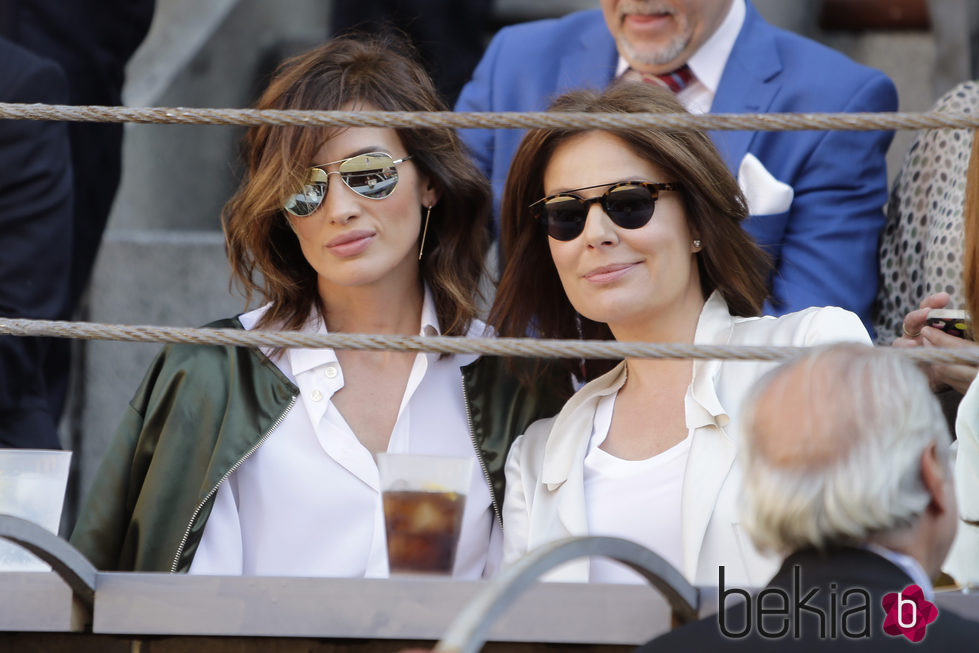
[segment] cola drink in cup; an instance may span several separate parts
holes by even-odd
[[[398,454],[378,454],[378,466],[380,474],[389,566],[390,574],[451,574],[453,567],[471,475],[472,462],[470,458]]]
[[[383,496],[390,573],[452,573],[465,503],[465,495],[453,492],[415,491],[388,491]]]

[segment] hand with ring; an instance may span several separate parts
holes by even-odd
[[[956,347],[975,346],[974,342],[950,335],[940,330],[926,325],[926,320],[931,309],[945,308],[951,298],[947,293],[942,292],[928,296],[921,301],[919,309],[910,312],[905,316],[902,327],[903,335],[891,343],[896,347]],[[925,364],[921,366],[928,376],[933,391],[938,391],[946,387],[950,387],[964,394],[977,374],[977,367],[968,365],[940,364]]]

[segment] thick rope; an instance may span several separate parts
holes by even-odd
[[[648,114],[531,112],[527,113],[323,111],[94,106],[0,103],[0,119],[59,120],[82,122],[117,122],[251,126],[261,124],[305,126],[506,128],[561,127],[636,128],[773,131],[826,130],[853,131],[948,128],[979,128],[979,115],[947,112],[913,113],[820,113],[714,114]],[[803,348],[788,347],[712,346],[658,343],[500,338],[429,337],[358,334],[311,335],[302,333],[116,325],[0,318],[0,335],[49,337],[140,342],[205,344],[259,347],[298,347],[564,358],[617,359],[627,357],[756,360],[781,360],[798,354]],[[908,349],[894,350],[919,362],[979,364],[979,347],[947,349]]]
[[[698,345],[667,343],[565,340],[561,339],[439,337],[368,334],[311,334],[257,330],[225,329],[201,329],[159,326],[142,326],[0,318],[0,335],[136,342],[295,348],[328,348],[346,350],[400,351],[448,354],[471,354],[547,358],[619,359],[625,358],[750,360],[777,361],[793,357],[805,351],[804,347]],[[917,362],[950,363],[979,365],[979,345],[949,349],[930,348],[890,349],[898,355],[905,355]]]
[[[252,126],[261,124],[311,126],[502,128],[567,127],[689,129],[732,131],[776,131],[829,130],[854,131],[949,128],[979,128],[979,115],[971,113],[937,112],[917,113],[799,113],[721,114],[592,113],[522,112],[493,113],[483,112],[395,112],[373,111],[322,111],[96,106],[0,103],[0,119],[59,120],[79,122],[116,122]]]

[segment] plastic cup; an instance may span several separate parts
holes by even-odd
[[[59,528],[70,464],[71,451],[56,450],[0,449],[0,514],[16,516],[36,523],[53,533],[57,533]],[[8,540],[0,538],[0,571],[49,571],[50,567],[28,551]]]
[[[472,462],[470,458],[381,453],[377,456],[385,521],[389,569],[391,574],[452,574],[472,468]]]

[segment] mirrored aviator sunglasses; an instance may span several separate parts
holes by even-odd
[[[647,224],[651,220],[660,191],[679,191],[679,183],[629,181],[611,185],[602,195],[587,199],[576,196],[575,192],[609,185],[599,184],[549,196],[535,202],[530,207],[543,226],[548,236],[560,241],[571,241],[578,237],[584,229],[590,205],[598,202],[615,225],[625,229],[637,229]]]
[[[388,197],[396,188],[399,177],[396,165],[410,159],[411,155],[395,160],[391,155],[381,152],[372,152],[312,167],[307,170],[307,180],[300,191],[288,198],[284,205],[285,210],[298,217],[307,217],[317,210],[325,197],[329,186],[329,175],[337,174],[345,185],[359,195],[367,199],[378,200]],[[337,171],[325,171],[324,167],[339,164]]]

